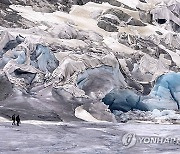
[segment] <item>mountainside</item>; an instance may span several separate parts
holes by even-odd
[[[112,122],[119,121],[127,121],[122,119],[122,115],[127,114],[133,110],[148,111],[147,114],[155,109],[162,110],[179,110],[180,100],[180,75],[179,71],[180,65],[180,0],[128,0],[78,0],[74,1],[70,0],[4,0],[0,2],[0,105],[0,116],[7,118],[13,113],[20,114],[23,119],[31,120],[77,121],[81,120],[92,121],[108,121]],[[180,118],[178,111],[175,115],[176,119]]]

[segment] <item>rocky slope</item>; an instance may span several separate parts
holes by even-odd
[[[30,0],[18,1],[0,1],[0,79],[0,88],[1,92],[0,97],[0,112],[1,116],[7,117],[14,113],[18,113],[25,119],[36,119],[66,121],[72,121],[81,119],[89,121],[116,121],[114,114],[112,114],[115,110],[124,111],[129,111],[135,109],[146,111],[152,111],[155,109],[164,110],[162,109],[178,110],[180,101],[179,88],[180,76],[179,72],[180,64],[179,60],[180,52],[180,15],[180,0],[163,1],[153,0],[135,1],[115,0],[106,1],[98,0],[78,0],[74,1],[68,0],[55,0],[51,1],[47,0],[39,1]]]

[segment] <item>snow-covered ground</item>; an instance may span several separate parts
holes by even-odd
[[[123,145],[122,139],[124,134],[131,133],[136,134],[136,138],[141,137],[156,137],[167,138],[165,137],[174,138],[180,138],[179,127],[178,125],[137,124],[133,123],[126,124],[104,123],[92,123],[80,122],[49,124],[48,122],[43,124],[44,123],[27,122],[29,123],[22,122],[20,126],[12,126],[10,122],[0,122],[0,134],[1,138],[0,143],[0,153],[4,154],[8,153],[9,154],[23,154],[21,153],[28,154],[32,153],[41,154],[47,153],[70,154],[76,153],[97,154],[101,154],[99,153],[107,154],[111,153],[112,154],[126,153],[130,154],[137,153],[153,153],[174,154],[178,154],[180,149],[180,145],[171,143],[151,143],[147,144],[146,142],[140,143],[138,142],[133,146],[129,148]]]

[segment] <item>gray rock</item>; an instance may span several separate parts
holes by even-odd
[[[32,82],[36,75],[36,73],[33,73],[21,70],[20,68],[16,69],[14,72],[14,76],[18,78],[23,78],[26,84],[31,85]]]
[[[4,53],[5,52],[16,47],[18,45],[22,43],[25,39],[23,36],[19,35],[18,35],[15,40],[11,40],[7,43],[3,49]]]
[[[132,18],[131,16],[119,9],[116,9],[112,8],[114,9],[109,9],[103,13],[104,14],[100,16],[98,20],[98,26],[103,29],[110,32],[117,32],[118,30],[118,26],[124,26],[126,23],[126,25],[141,26],[147,26],[139,20]],[[122,24],[123,23],[125,24]]]
[[[81,3],[80,4],[80,5],[85,4],[89,2],[93,2],[101,4],[105,2],[109,3],[109,4],[114,6],[121,7],[132,10],[134,11],[135,9],[128,6],[124,4],[119,1],[115,0],[75,0],[74,3],[75,4]],[[83,2],[80,2],[81,1]]]
[[[5,75],[1,74],[0,77],[0,101],[2,101],[9,97],[12,93],[13,91],[13,85],[8,79]]]
[[[118,32],[118,27],[115,25],[111,23],[109,23],[103,20],[100,20],[97,25],[101,28],[109,32]]]
[[[11,3],[11,1],[9,0],[1,0],[0,3],[7,5],[10,5]]]

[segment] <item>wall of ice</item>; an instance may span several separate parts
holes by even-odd
[[[172,106],[174,107],[172,108],[179,109],[180,97],[180,75],[179,71],[178,73],[173,72],[160,76],[156,81],[156,83],[151,91],[151,93],[149,95],[150,97],[162,100],[163,103],[161,103],[161,100],[158,104],[157,102],[157,105],[160,104],[163,105],[160,107],[164,108]]]
[[[180,73],[171,72],[163,75],[159,77],[156,81],[156,82],[149,95],[145,96],[142,96],[137,94],[131,90],[127,89],[115,89],[113,90],[105,96],[102,100],[106,105],[109,105],[109,109],[112,111],[114,110],[127,111],[135,109],[144,110],[142,111],[158,109],[162,110],[165,109],[170,109],[175,110],[179,109],[180,95]]]
[[[35,51],[33,52],[30,58],[31,60],[31,65],[32,65],[42,71],[48,73],[46,72],[50,72],[52,73],[57,67],[59,63],[52,52],[49,49],[49,48],[40,44],[37,44]]]
[[[102,100],[105,104],[109,106],[109,108],[113,113],[113,110],[117,110],[121,111],[126,112],[130,110],[137,109],[145,111],[149,110],[148,109],[148,108],[145,104],[140,101],[140,96],[136,94],[136,93],[131,90],[127,89],[113,89],[112,91],[105,96]]]
[[[78,87],[84,91],[85,91],[86,95],[90,96],[94,98],[98,98],[102,99],[105,95],[106,94],[116,87],[122,87],[122,88],[127,86],[125,79],[119,69],[120,68],[115,68],[108,66],[101,66],[103,67],[99,67],[92,69],[88,69],[78,75],[77,82]]]

